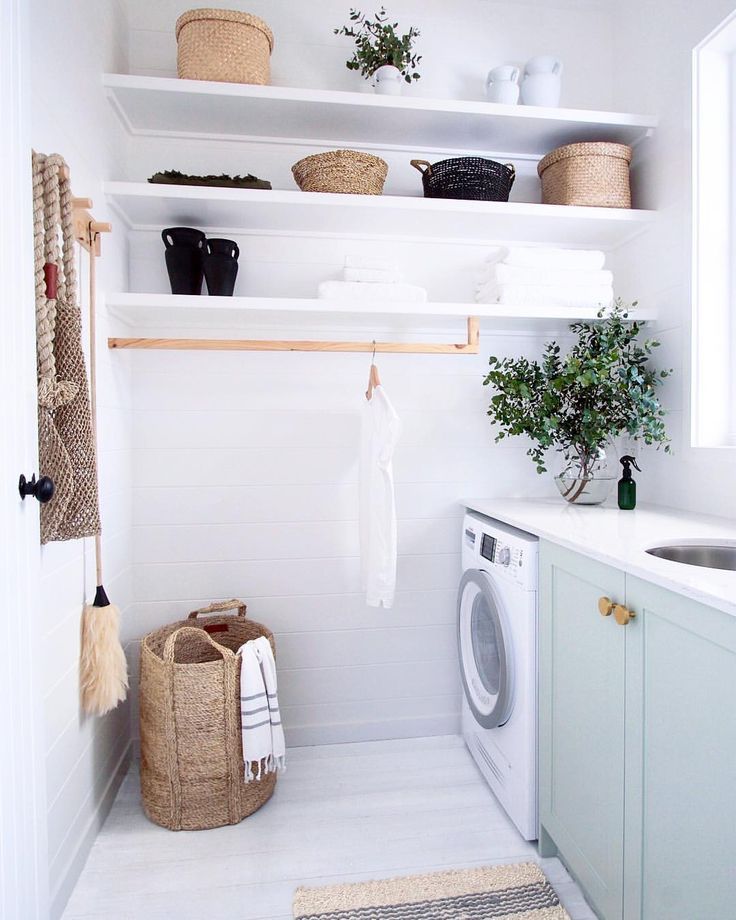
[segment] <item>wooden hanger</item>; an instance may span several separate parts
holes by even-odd
[[[372,397],[375,387],[380,386],[381,383],[378,370],[375,364],[376,344],[375,340],[373,340],[373,349],[368,381],[368,387],[365,395],[367,400],[370,401]]]

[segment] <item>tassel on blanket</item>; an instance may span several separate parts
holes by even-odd
[[[265,774],[285,770],[285,743],[278,701],[276,668],[270,643],[264,636],[244,644],[237,653],[241,656],[241,723],[246,782],[261,779]]]

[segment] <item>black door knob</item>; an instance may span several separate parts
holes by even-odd
[[[47,476],[42,476],[37,481],[34,473],[30,481],[26,480],[26,478],[22,473],[19,479],[19,492],[22,499],[30,495],[34,496],[40,503],[44,504],[51,500],[55,491],[55,486],[53,480]]]

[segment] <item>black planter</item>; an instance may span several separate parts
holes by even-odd
[[[204,273],[207,284],[208,294],[217,296],[232,296],[238,272],[238,265],[239,249],[235,241],[213,238],[207,240],[204,256]]]
[[[174,227],[162,230],[162,238],[166,247],[165,257],[171,288],[173,294],[201,294],[203,278],[203,259],[206,240],[205,234],[197,229],[185,227]]]

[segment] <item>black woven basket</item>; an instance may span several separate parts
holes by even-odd
[[[495,201],[508,201],[515,176],[514,166],[479,157],[461,157],[440,161],[431,165],[427,160],[411,160],[411,164],[422,173],[424,197],[435,198]]]

